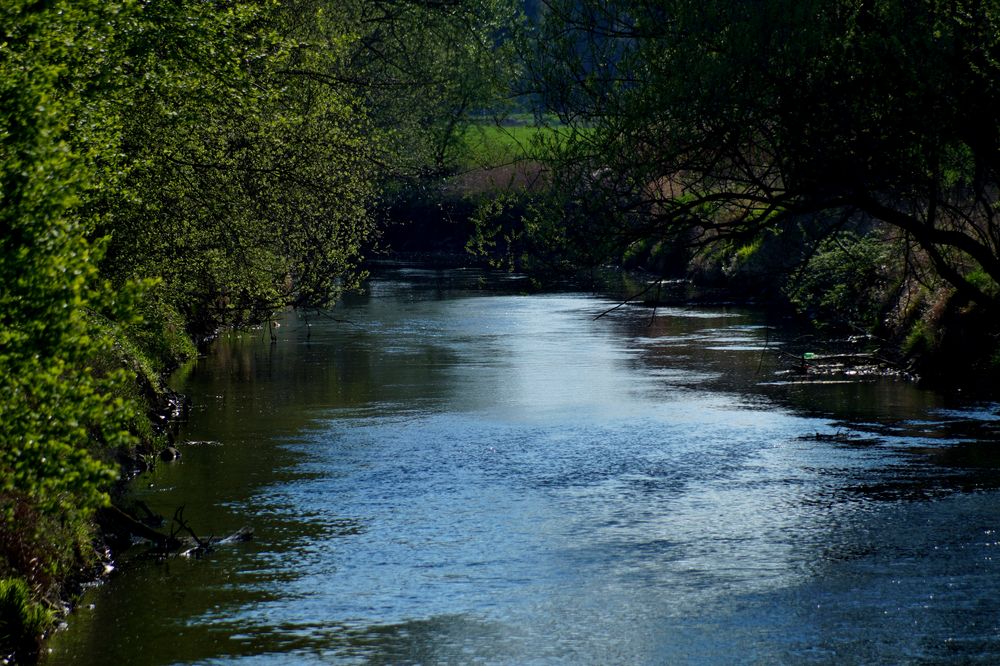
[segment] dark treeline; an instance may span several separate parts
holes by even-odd
[[[444,195],[480,206],[470,247],[536,274],[613,263],[649,270],[657,277],[693,277],[780,298],[822,326],[883,337],[926,366],[959,348],[963,367],[990,373],[1000,362],[998,302],[1000,298],[1000,2],[769,0],[761,2],[660,0],[291,0],[121,2],[12,0],[0,7],[0,569],[0,655],[29,661],[73,577],[86,576],[97,561],[92,516],[109,503],[119,458],[163,445],[145,413],[162,398],[160,374],[195,352],[195,342],[224,326],[257,326],[285,307],[324,308],[364,278],[363,259],[378,244],[383,212],[407,201],[433,209]],[[470,159],[469,133],[513,111],[535,134],[502,153],[508,173]]]

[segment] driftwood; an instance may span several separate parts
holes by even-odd
[[[253,534],[252,529],[245,527],[241,528],[234,533],[225,538],[217,539],[212,535],[207,538],[201,538],[193,531],[183,516],[184,506],[180,506],[175,512],[173,519],[176,527],[171,530],[171,539],[178,539],[178,534],[182,530],[188,533],[189,538],[179,538],[179,542],[187,548],[180,553],[181,556],[190,557],[200,557],[213,551],[215,545],[243,542],[252,540]]]
[[[163,517],[153,512],[145,502],[141,500],[136,500],[133,505],[142,512],[145,516],[140,520],[149,527],[158,527],[163,525],[164,521]]]

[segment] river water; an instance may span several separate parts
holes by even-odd
[[[759,312],[728,307],[625,309],[594,319],[615,302],[583,293],[519,295],[516,281],[485,289],[479,272],[397,268],[372,281],[365,295],[350,298],[329,317],[283,319],[275,345],[261,332],[226,336],[175,380],[195,406],[180,435],[182,459],[138,478],[135,495],[168,517],[182,504],[191,527],[207,536],[253,526],[255,541],[221,546],[204,558],[151,559],[135,548],[106,583],[90,588],[66,627],[49,642],[48,664],[504,663],[509,664],[845,663],[997,663],[1000,659],[1000,406],[937,394],[894,379],[805,381],[785,373],[777,351],[794,335]]]

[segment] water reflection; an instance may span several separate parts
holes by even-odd
[[[476,271],[432,272],[406,269],[376,281],[332,317],[284,320],[276,346],[260,335],[227,336],[182,379],[198,406],[183,435],[220,444],[185,447],[181,465],[163,466],[140,482],[138,495],[166,514],[183,502],[191,522],[219,535],[250,522],[258,541],[220,549],[205,561],[126,562],[127,573],[92,591],[67,630],[55,638],[50,663],[538,663],[831,662],[990,661],[1000,649],[1000,584],[992,557],[998,545],[997,406],[962,403],[893,379],[828,385],[776,382],[783,329],[758,312],[731,308],[625,310],[597,319],[613,302],[580,294],[518,295],[519,283],[505,279],[499,294]]]

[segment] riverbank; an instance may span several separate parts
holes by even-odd
[[[631,312],[628,316],[651,321],[657,312],[683,312],[708,306],[728,310],[754,303],[755,294],[727,291],[722,285],[696,285],[686,279],[660,283],[650,273],[609,268],[601,274],[591,273],[575,288],[604,294],[611,299],[607,308],[610,319]],[[765,339],[753,363],[773,363],[786,368],[795,381],[830,381],[846,378],[859,387],[886,374],[878,367],[859,374],[857,367],[840,367],[838,376],[819,376],[822,355],[870,352],[877,341],[859,337],[852,340],[847,336],[807,337],[804,330],[778,346]],[[470,269],[465,255],[437,253],[430,262],[426,254],[416,263],[389,261],[371,265],[376,276],[385,271],[402,276],[412,275],[419,285],[428,275],[449,274],[450,268],[456,277],[444,281],[450,290],[462,286],[474,293],[488,284],[502,285],[502,293],[522,294],[546,291],[529,279],[509,280],[504,272],[483,273],[481,269]],[[281,367],[282,359],[289,351],[288,342],[304,335],[301,322],[280,328],[277,345],[258,348],[251,340],[268,337],[264,332],[241,334],[235,332],[224,334],[215,353],[221,355],[221,365],[214,374],[236,373],[236,377],[245,377],[230,384],[230,390],[248,391],[246,380],[265,381],[262,364],[267,357],[267,367]],[[202,482],[197,479],[183,480],[190,472],[186,464],[190,455],[200,459],[213,451],[214,447],[187,446],[178,441],[177,447],[185,456],[176,467],[160,462],[160,470],[151,473],[160,449],[153,447],[139,448],[134,457],[121,459],[123,470],[144,471],[156,488],[163,484],[183,486],[189,492]],[[132,540],[127,528],[123,531],[121,521],[104,521],[106,536],[96,550],[102,557],[65,589],[73,597],[80,591],[79,583],[106,572]],[[191,512],[199,530],[223,534],[243,528],[237,517]],[[315,376],[310,380],[344,386],[340,390],[368,396],[376,387],[359,382],[341,369],[337,377]],[[252,456],[233,465],[220,463],[212,477],[250,478],[257,474]],[[770,303],[768,322],[784,322],[780,326],[800,328],[806,323],[788,307],[776,308]],[[184,435],[225,447],[227,438],[234,437],[241,441],[249,435],[199,430]],[[153,513],[169,516],[180,504],[201,505],[214,501],[202,493],[174,500],[172,506],[154,506]],[[184,424],[175,420],[183,405],[174,398],[169,407],[152,414],[154,422]],[[240,399],[226,398],[225,403],[238,413],[240,403],[261,404],[260,400],[242,392]],[[349,297],[347,306],[355,308],[382,296],[378,292]],[[128,494],[119,495],[115,505],[128,512],[137,506]],[[151,516],[139,511],[130,514],[132,520],[142,522]],[[228,395],[215,389],[199,388],[201,394]],[[813,369],[799,366],[795,359],[808,360]],[[199,413],[211,407],[202,403],[194,406]],[[625,309],[613,310],[615,304],[629,301]],[[323,349],[322,336],[311,342]],[[789,359],[771,359],[779,351]],[[149,502],[149,488],[139,494]],[[170,440],[166,435],[159,442],[165,446]],[[152,526],[152,530],[164,531],[164,527]],[[562,291],[571,288],[564,282]],[[360,325],[356,321],[347,328]]]

